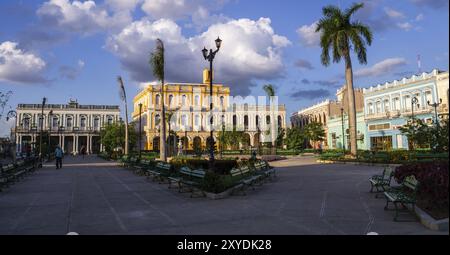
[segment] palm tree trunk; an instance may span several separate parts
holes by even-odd
[[[164,79],[162,79],[161,90],[161,110],[162,126],[160,136],[160,160],[165,162],[167,161],[166,148],[166,122],[164,96]]]
[[[353,84],[353,77],[352,64],[351,59],[349,53],[347,53],[345,59],[346,63],[346,67],[345,74],[347,83],[348,105],[349,124],[350,140],[350,151],[352,156],[356,156],[357,152],[357,140],[356,138],[357,134],[356,125],[357,125],[356,121],[356,117],[355,98]]]

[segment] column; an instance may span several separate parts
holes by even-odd
[[[91,135],[88,134],[87,137],[87,147],[86,145],[87,154],[90,154],[91,152],[91,148],[92,146],[91,141],[92,143],[92,139]]]
[[[64,153],[65,151],[65,135],[62,135],[62,140],[61,144],[60,144],[63,151]]]
[[[76,134],[75,143],[75,153],[78,154],[79,150],[78,146],[78,142],[79,138],[78,140],[79,136],[77,135]]]
[[[72,151],[72,153],[75,153],[76,149],[76,143],[75,145],[76,141],[76,135],[73,135],[73,141],[72,148],[73,146]]]

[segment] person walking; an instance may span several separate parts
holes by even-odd
[[[56,169],[62,168],[62,164],[63,152],[60,146],[58,145],[55,150],[56,165]]]

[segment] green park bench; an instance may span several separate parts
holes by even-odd
[[[230,170],[230,175],[233,177],[237,176],[241,176],[243,177],[240,181],[239,179],[238,185],[240,188],[239,190],[245,195],[246,195],[245,191],[251,186],[254,191],[255,189],[255,184],[259,182],[261,180],[262,176],[261,174],[257,174],[253,175],[251,170],[249,166],[240,166],[242,167],[237,167]]]
[[[405,178],[405,179],[398,188],[393,188],[389,190],[384,192],[386,199],[386,206],[383,208],[388,211],[389,207],[389,203],[393,203],[395,208],[396,213],[394,217],[394,221],[398,221],[399,212],[400,212],[399,204],[407,209],[407,205],[412,205],[412,211],[416,210],[415,209],[417,190],[418,192],[419,183],[413,175],[412,175]]]
[[[258,160],[254,165],[255,170],[257,173],[261,173],[265,180],[269,178],[272,179],[276,177],[276,175],[275,168],[274,168],[268,164],[268,162],[264,160]]]
[[[163,182],[165,178],[169,178],[171,174],[171,171],[172,167],[170,163],[163,162],[159,161],[161,162],[157,162],[154,168],[148,168],[146,172],[147,178],[152,178],[153,181],[159,180],[159,184]],[[169,184],[170,186],[170,182],[169,180]]]
[[[130,157],[126,155],[125,155],[121,157],[119,161],[123,167],[127,167],[130,160]]]
[[[135,173],[140,175],[144,175],[150,168],[152,164],[152,161],[148,159],[142,159],[144,160],[140,160],[139,163],[136,163],[133,168],[135,169]]]
[[[177,177],[169,177],[169,187],[170,189],[172,183],[176,183],[178,188],[179,193],[183,192],[183,187],[187,187],[188,192],[191,192],[191,197],[194,197],[196,191],[201,193],[201,196],[205,196],[205,194],[201,188],[201,185],[206,173],[204,170],[199,169],[193,170],[186,166],[182,167],[181,167],[179,172],[181,176]]]
[[[393,168],[389,167],[385,167],[382,174],[380,175],[375,175],[368,179],[371,185],[370,193],[376,192],[377,193],[383,192],[387,191],[390,187],[391,181],[394,174],[394,172]],[[378,197],[379,194],[376,194],[375,197]]]

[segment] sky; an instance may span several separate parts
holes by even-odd
[[[9,127],[13,127],[13,122],[6,122],[5,114],[20,103],[40,103],[45,96],[51,104],[66,103],[71,99],[77,99],[80,104],[107,104],[124,106],[120,100],[116,78],[121,75],[125,83],[131,113],[132,99],[146,82],[154,82],[148,59],[158,37],[164,41],[166,52],[166,78],[168,82],[202,82],[202,69],[210,66],[202,57],[202,47],[214,48],[214,40],[219,36],[223,41],[222,46],[214,61],[215,82],[230,85],[232,95],[264,95],[263,84],[274,84],[280,103],[286,104],[288,117],[294,112],[327,99],[335,99],[335,93],[344,83],[344,63],[334,63],[326,67],[320,63],[321,50],[319,46],[320,34],[315,32],[315,24],[322,16],[322,7],[333,4],[345,10],[355,1],[339,0],[330,1],[268,0],[107,0],[87,1],[59,0],[1,0],[0,5],[0,93],[13,92],[0,119],[0,137],[9,135]],[[366,5],[352,18],[369,26],[374,34],[373,44],[368,47],[368,63],[361,66],[352,54],[356,87],[366,87],[413,75],[421,71],[430,71],[435,68],[448,71],[449,61],[449,0],[372,0],[362,2]],[[417,63],[420,54],[420,69]]]

